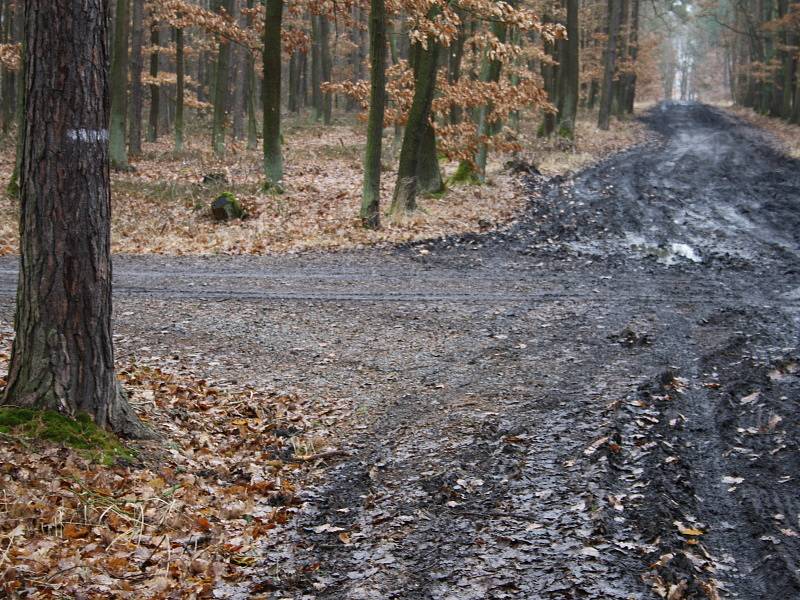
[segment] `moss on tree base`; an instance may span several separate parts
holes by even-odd
[[[98,427],[88,414],[83,413],[72,419],[53,411],[42,411],[18,407],[0,407],[0,433],[17,437],[41,440],[62,444],[78,450],[92,460],[108,465],[115,463],[118,459],[129,460],[134,458],[134,453],[126,447],[112,434]]]

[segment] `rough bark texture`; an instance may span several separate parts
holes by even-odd
[[[132,156],[139,156],[142,152],[142,131],[143,97],[142,77],[143,63],[142,48],[143,44],[144,0],[133,0],[131,48],[131,105],[129,131],[129,151]]]
[[[604,69],[598,120],[598,127],[603,130],[608,130],[613,98],[613,81],[616,64],[617,38],[620,20],[621,0],[608,0],[608,37],[604,57]]]
[[[110,134],[110,159],[113,167],[124,169],[128,167],[128,161],[126,141],[126,129],[128,98],[128,65],[129,61],[128,46],[130,27],[130,0],[117,0],[116,9],[113,56],[111,67],[111,111]]]
[[[53,410],[73,417],[82,411],[92,416],[98,425],[132,437],[148,433],[127,404],[115,377],[111,325],[110,202],[109,157],[109,97],[106,36],[107,3],[102,0],[29,0],[26,4],[26,118],[21,169],[21,260],[15,322],[16,332],[3,404]]]
[[[383,123],[386,98],[386,33],[384,0],[371,0],[370,7],[369,27],[370,61],[371,66],[370,103],[367,131],[367,139],[364,162],[364,174],[362,200],[360,217],[364,228],[377,229],[380,223],[379,209],[380,197],[381,162]]]
[[[283,169],[280,134],[281,71],[281,29],[283,9],[283,0],[266,0],[265,38],[263,56],[263,144],[264,168],[267,186],[279,186],[282,179]]]
[[[184,37],[184,30],[180,28],[175,30],[176,48],[176,98],[175,121],[175,150],[179,152],[183,150],[184,120],[184,101],[185,79],[185,60]]]

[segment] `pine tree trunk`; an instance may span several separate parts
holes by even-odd
[[[129,132],[129,145],[130,155],[138,157],[142,152],[142,126],[143,104],[143,90],[142,83],[143,61],[142,51],[143,41],[144,11],[144,0],[133,0],[131,48],[131,106]]]
[[[320,21],[321,71],[321,78],[323,82],[332,82],[332,65],[330,43],[330,22],[326,16],[321,16]],[[324,125],[330,125],[332,121],[332,95],[330,91],[325,91],[322,96],[322,119]]]
[[[216,156],[222,156],[225,152],[225,130],[227,114],[229,90],[229,74],[231,54],[231,42],[226,38],[220,36],[218,58],[216,68],[213,121],[212,130],[212,148]],[[219,8],[224,8],[227,15],[231,15],[233,11],[233,0],[223,0]]]
[[[266,0],[265,39],[263,55],[263,144],[264,168],[267,185],[279,190],[283,175],[283,170],[280,135],[281,73],[281,31],[283,8],[283,0]]]
[[[51,410],[73,417],[86,412],[98,425],[123,435],[141,437],[148,433],[125,400],[115,376],[111,323],[111,302],[109,135],[109,91],[106,36],[107,3],[102,0],[28,0],[26,7],[26,128],[21,173],[21,259],[15,322],[16,332],[3,404]]]
[[[406,125],[400,154],[397,179],[390,209],[392,216],[415,210],[418,187],[417,177],[420,149],[425,127],[429,126],[430,109],[434,95],[439,49],[435,39],[429,36],[427,50],[421,50],[416,71],[414,94]]]
[[[384,113],[386,98],[386,33],[384,0],[370,0],[369,33],[369,46],[371,70],[370,93],[370,104],[367,129],[367,138],[364,161],[364,176],[360,217],[364,228],[377,229],[380,224],[379,206],[380,202],[381,160]]]
[[[156,142],[158,137],[160,113],[160,90],[158,85],[150,84],[150,110],[149,115],[148,138],[148,142]],[[159,52],[152,52],[150,59],[150,76],[155,79],[158,76],[159,68]],[[158,25],[155,22],[151,27],[151,46],[155,47],[159,47],[160,43],[160,34]]]
[[[604,69],[598,120],[598,127],[602,130],[608,130],[610,125],[609,121],[612,107],[613,83],[616,65],[617,40],[620,18],[620,0],[608,0],[608,37],[604,57]]]
[[[182,27],[175,30],[176,48],[176,92],[175,115],[175,149],[177,153],[183,151],[184,129],[184,102],[185,80],[185,64],[184,31]]]
[[[110,150],[110,158],[112,167],[116,169],[128,169],[128,159],[126,141],[126,129],[128,98],[128,47],[130,28],[130,0],[117,0],[116,6],[114,44],[110,78],[111,90]]]

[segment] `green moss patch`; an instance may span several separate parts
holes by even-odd
[[[112,464],[119,459],[129,460],[134,458],[134,453],[123,445],[115,436],[97,426],[88,414],[82,413],[73,419],[52,411],[42,411],[17,407],[0,407],[0,433],[22,438],[37,439],[66,445],[79,451],[90,459],[106,464]]]

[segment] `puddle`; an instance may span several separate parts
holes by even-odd
[[[647,257],[655,257],[659,263],[667,265],[673,265],[678,263],[683,259],[697,264],[703,262],[702,258],[693,247],[685,243],[675,242],[667,244],[658,244],[649,242],[639,235],[631,234],[626,234],[626,241],[631,250]]]

